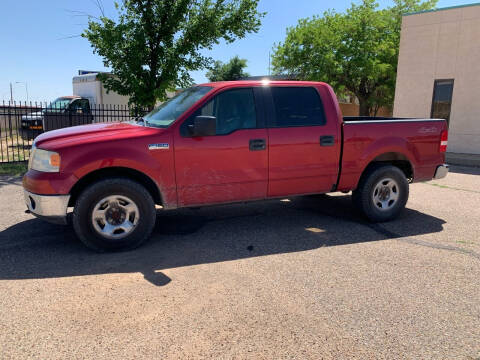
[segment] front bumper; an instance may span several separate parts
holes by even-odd
[[[446,177],[449,171],[449,166],[446,164],[441,165],[437,166],[437,168],[435,172],[434,179],[441,179]]]
[[[70,195],[40,195],[32,193],[24,189],[24,198],[29,211],[34,215],[49,222],[59,224],[67,224],[67,211]]]

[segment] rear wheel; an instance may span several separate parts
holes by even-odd
[[[369,168],[362,177],[357,188],[353,193],[352,197],[355,204],[359,209],[370,221],[377,222],[389,221],[397,217],[404,208],[407,202],[409,194],[409,185],[404,173],[397,167],[390,165],[380,165]]]
[[[154,202],[149,192],[141,185],[131,180],[123,178],[111,178],[94,183],[82,192],[75,204],[73,219],[74,230],[81,241],[90,248],[96,251],[115,251],[132,249],[137,247],[147,240],[153,230],[156,215]]]

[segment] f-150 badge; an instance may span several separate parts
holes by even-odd
[[[418,130],[419,133],[424,134],[431,133],[435,133],[437,132],[437,128],[432,126],[433,127],[423,127]]]
[[[169,149],[169,144],[167,143],[159,143],[155,144],[149,144],[148,147],[149,150],[164,150]]]

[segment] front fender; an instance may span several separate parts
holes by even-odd
[[[78,180],[97,170],[115,167],[116,168],[128,168],[142,173],[150,178],[157,186],[165,206],[170,208],[175,207],[177,202],[173,166],[167,153],[168,151],[164,152],[165,161],[140,148],[116,146],[112,147],[110,146],[83,151],[75,153],[74,149],[69,150],[67,166],[61,171],[73,174]]]

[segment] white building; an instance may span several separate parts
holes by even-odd
[[[90,103],[94,105],[128,105],[129,97],[121,95],[113,91],[107,91],[102,82],[98,79],[98,75],[102,72],[79,70],[79,75],[73,77],[72,81],[73,91],[73,95],[80,96],[89,99]],[[176,92],[167,92],[168,99],[174,96]],[[159,101],[157,105],[162,104]]]
[[[448,152],[453,156],[457,154],[480,154],[480,4],[472,4],[412,14],[403,17],[394,110],[394,117],[446,118],[449,123],[449,131]]]

